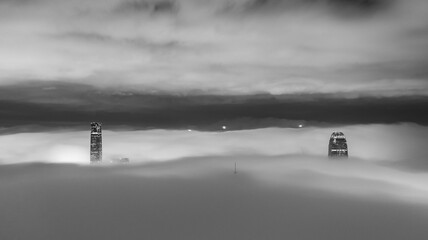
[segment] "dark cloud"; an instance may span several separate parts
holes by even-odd
[[[237,3],[241,3],[243,8],[251,12],[258,11],[262,11],[266,13],[266,11],[280,13],[285,12],[307,10],[330,10],[330,13],[347,17],[359,15],[360,16],[364,16],[384,10],[389,9],[395,0],[249,0],[242,3],[242,1]],[[228,6],[237,9],[236,4],[233,4]]]
[[[352,9],[362,11],[370,11],[381,10],[385,8],[390,6],[396,0],[326,0],[328,1],[323,0],[319,1],[320,0],[316,0],[313,2],[325,2],[328,4],[340,7],[347,9]]]
[[[178,11],[178,5],[176,1],[172,0],[131,0],[129,1],[124,1],[120,3],[116,9],[119,12],[123,12],[150,13],[157,14],[160,13],[173,13],[177,11]]]
[[[89,85],[81,84],[71,84],[59,82],[46,82],[5,86],[0,89],[0,111],[3,117],[0,121],[3,126],[17,126],[38,124],[54,126],[58,124],[85,125],[95,119],[102,121],[111,126],[126,125],[141,128],[176,128],[185,129],[191,127],[203,130],[218,130],[218,125],[230,125],[233,130],[267,127],[294,127],[302,123],[307,122],[318,125],[322,123],[331,124],[381,123],[413,122],[426,125],[428,121],[428,116],[424,110],[428,100],[424,97],[402,97],[378,98],[374,97],[358,98],[346,98],[347,94],[339,95],[335,97],[328,95],[272,95],[268,94],[235,96],[207,95],[189,95],[161,93],[153,94],[135,91],[94,87]]]

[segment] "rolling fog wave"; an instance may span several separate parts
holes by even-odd
[[[256,155],[261,156],[276,156],[292,154],[318,156],[326,156],[328,141],[332,131],[344,131],[348,141],[350,156],[371,161],[379,161],[408,163],[420,167],[424,165],[428,150],[425,145],[428,128],[413,124],[400,124],[398,125],[356,125],[333,128],[326,128],[306,127],[298,129],[288,128],[271,128],[251,130],[218,132],[208,132],[168,130],[126,131],[103,131],[103,155],[106,162],[118,157],[129,157],[133,163],[174,160],[191,157]],[[1,159],[1,163],[44,162],[89,163],[89,131],[58,132],[20,133],[0,136],[0,143],[3,148]]]
[[[285,239],[426,239],[428,235],[428,172],[424,169],[427,150],[424,146],[427,128],[411,124],[394,125],[361,125],[341,127],[340,129],[322,128],[282,129],[276,128],[226,132],[198,132],[154,130],[148,131],[104,132],[104,160],[124,155],[131,159],[131,164],[88,165],[89,132],[22,133],[0,136],[0,143],[4,148],[0,170],[0,239],[143,239]],[[333,130],[342,130],[347,136],[351,157],[347,159],[327,159],[327,142]],[[233,173],[236,162],[237,174]]]

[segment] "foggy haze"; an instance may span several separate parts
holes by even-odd
[[[234,240],[385,239],[428,240],[428,113],[428,1],[424,0],[46,0],[0,0],[0,240],[124,240],[133,239]],[[332,131],[343,131],[348,142],[349,158],[327,158],[328,144]],[[102,144],[93,144],[91,161],[103,156],[102,164],[90,164],[90,137],[89,126],[92,121],[102,123]],[[93,135],[94,142],[101,143],[100,125],[95,124],[99,131]]]
[[[353,158],[346,160],[329,160],[324,157],[287,155],[276,157],[263,156],[241,157],[201,157],[141,165],[82,166],[65,164],[36,164],[1,165],[0,200],[1,211],[0,222],[2,226],[1,239],[139,239],[143,238],[158,239],[302,239],[404,239],[425,239],[428,235],[426,224],[428,217],[428,174],[400,170]],[[234,162],[238,163],[238,174],[233,174]]]
[[[113,131],[103,130],[104,160],[109,161],[116,156],[126,156],[131,158],[133,162],[140,163],[155,161],[175,160],[190,157],[223,156],[276,156],[294,154],[300,154],[326,157],[329,137],[332,132],[339,130],[344,132],[349,142],[350,156],[371,161],[406,162],[412,163],[419,162],[424,163],[428,152],[425,147],[425,139],[428,133],[428,128],[414,124],[382,125],[374,124],[370,125],[356,125],[332,127],[275,128],[236,131],[216,132],[207,132],[180,130]],[[40,161],[78,163],[86,164],[89,160],[89,131],[54,131],[52,132],[41,132],[8,134],[0,136],[0,145],[4,146],[1,159],[3,163],[18,163]]]

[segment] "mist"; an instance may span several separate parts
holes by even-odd
[[[210,132],[171,130],[103,131],[103,164],[89,166],[89,131],[60,131],[7,134],[0,136],[0,144],[4,148],[0,167],[0,209],[1,239],[253,239],[359,239],[363,238],[390,239],[425,239],[428,235],[426,224],[428,220],[428,166],[426,162],[427,150],[424,146],[428,128],[414,124],[377,125],[373,124],[335,127],[272,128],[236,131]],[[350,158],[330,160],[327,156],[327,146],[330,135],[333,130],[344,131],[348,141]],[[114,164],[109,161],[118,157],[129,157],[131,164]],[[235,163],[238,170],[234,174]]]
[[[0,0],[0,240],[123,240],[134,239],[233,240],[288,239],[295,240],[428,239],[428,165],[427,156],[428,116],[425,112],[428,100],[428,1],[424,0],[57,0]],[[90,132],[88,124],[94,120],[103,124],[102,139],[102,163],[90,164]],[[333,131],[342,131],[347,138],[349,158],[328,158],[328,141]],[[97,160],[101,152],[94,149],[92,160]]]
[[[275,156],[295,154],[326,157],[329,137],[333,131],[343,131],[348,138],[350,156],[370,161],[397,162],[413,162],[418,161],[425,162],[428,151],[424,146],[428,128],[424,126],[408,123],[402,124],[383,124],[355,125],[330,127],[276,128],[266,128],[250,130],[209,132],[181,130],[151,130],[103,131],[103,152],[104,160],[108,162],[113,158],[119,156],[130,157],[134,163],[173,160],[190,157],[255,155],[260,156]],[[49,132],[37,132],[8,134],[0,136],[0,144],[5,147],[0,160],[4,163],[17,163],[37,161],[79,163],[85,164],[89,162],[89,131],[51,131]]]
[[[4,239],[137,239],[145,238],[156,239],[282,239],[286,238],[301,239],[358,239],[362,238],[391,239],[423,239],[427,236],[428,204],[427,174],[409,173],[365,163],[353,158],[343,161],[331,161],[320,157],[285,156],[281,157],[218,157],[198,158],[142,165],[88,166],[38,163],[1,166],[0,201],[2,231],[0,237]],[[238,174],[233,173],[233,162],[238,162]]]

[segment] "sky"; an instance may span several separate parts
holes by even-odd
[[[0,239],[256,239],[427,239],[428,205],[428,151],[426,147],[428,126],[428,0],[68,0],[0,0],[0,213]],[[103,123],[103,164],[89,165],[89,123],[95,121]],[[349,159],[331,159],[327,157],[328,141],[333,131],[343,131],[348,141]],[[115,164],[110,162],[125,157],[130,159],[130,164]],[[236,162],[239,173],[232,173]]]
[[[125,0],[95,1],[1,0],[0,5],[0,99],[1,125],[11,127],[26,125],[40,125],[52,127],[84,126],[91,121],[102,121],[108,126],[129,126],[140,129],[155,128],[184,129],[190,127],[212,131],[222,122],[232,124],[240,119],[251,121],[238,129],[290,126],[284,119],[291,121],[310,121],[315,124],[388,123],[413,122],[426,125],[428,120],[422,109],[428,104],[428,49],[427,43],[428,31],[428,3],[424,0],[195,0]],[[345,112],[332,118],[330,111]]]
[[[210,0],[144,1],[137,0],[123,1],[48,1],[2,0],[0,4],[2,41],[1,54],[1,84],[8,84],[17,81],[57,80],[115,86],[119,85],[129,90],[136,86],[139,91],[203,92],[223,94],[248,94],[261,92],[271,94],[352,92],[385,96],[406,95],[426,95],[426,66],[427,62],[426,41],[427,32],[426,1],[420,0],[401,1],[397,0],[327,0],[323,1],[309,0],[226,0],[214,1]]]
[[[175,93],[242,94],[266,93],[271,94],[324,93],[332,94],[345,93],[360,95],[391,96],[427,95],[427,26],[426,1],[422,0],[197,0],[128,0],[92,1],[4,0],[0,2],[1,20],[0,28],[1,36],[1,84],[12,84],[18,81],[59,81],[85,83],[93,85],[110,86],[149,93],[163,91]]]

